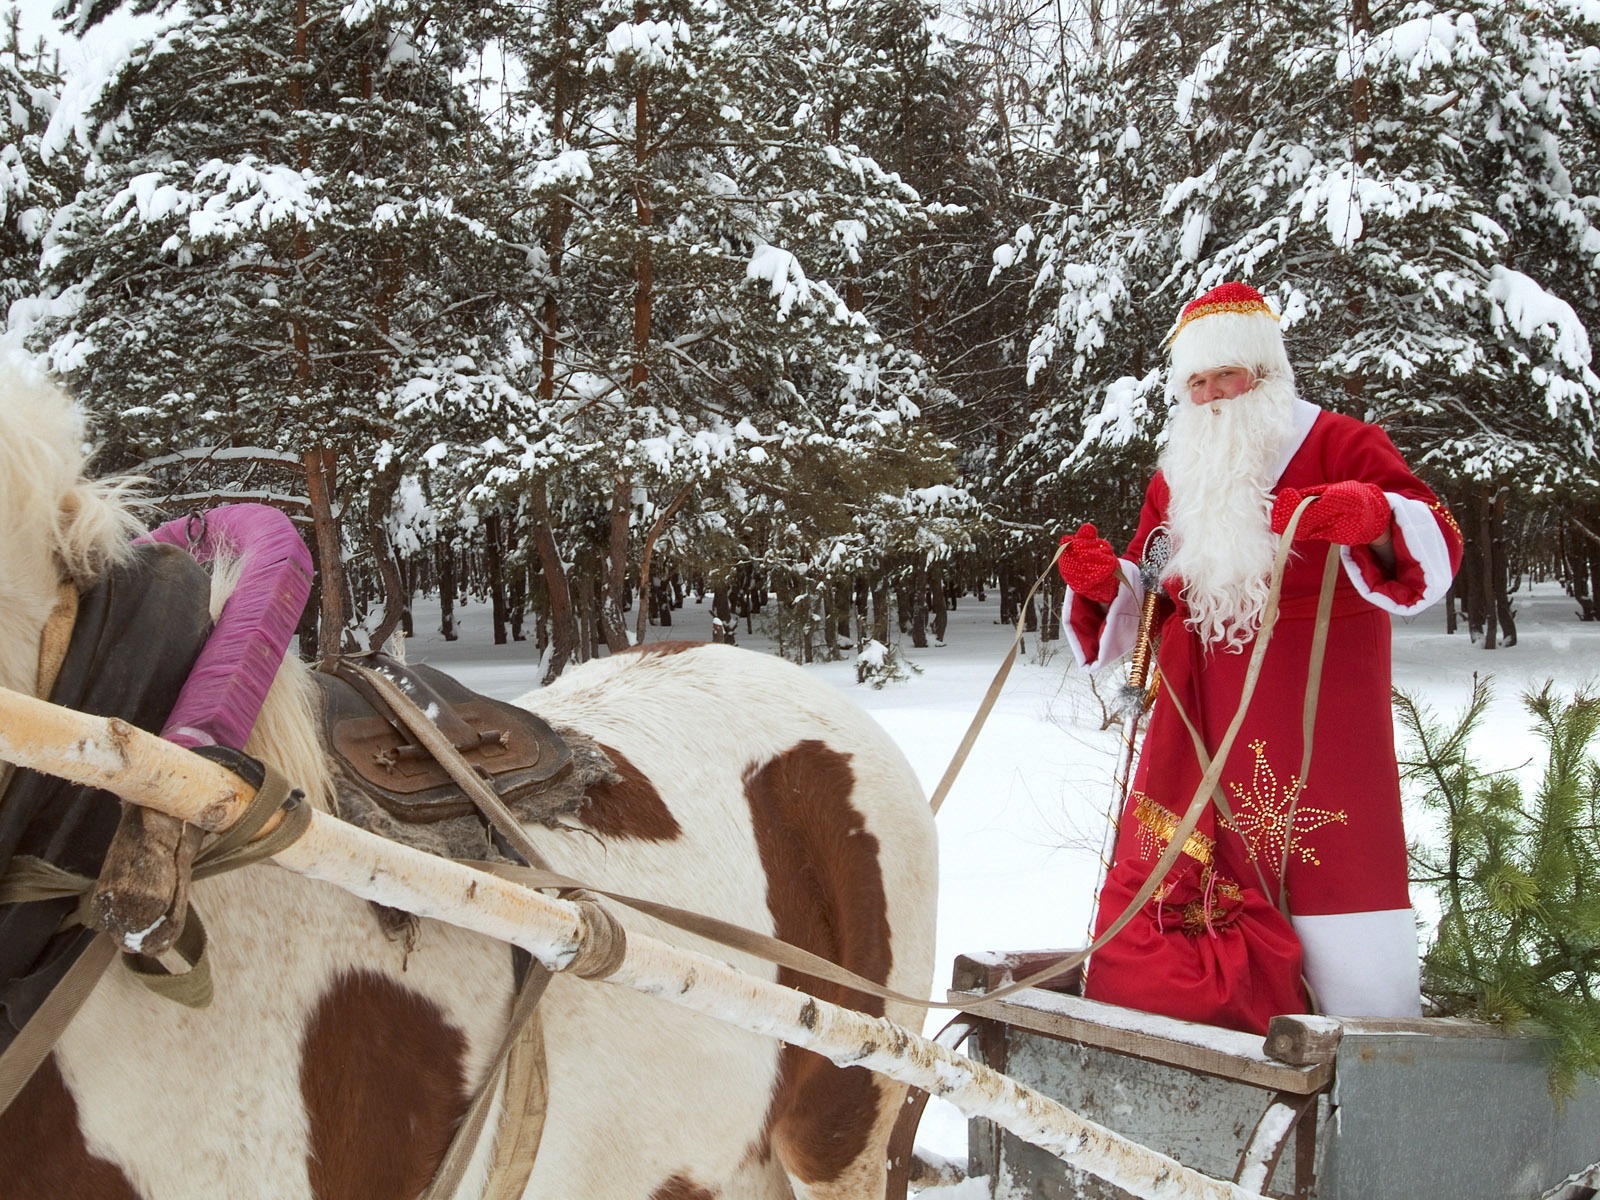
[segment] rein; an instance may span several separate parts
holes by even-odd
[[[1214,758],[1208,758],[1199,734],[1169,687],[1166,691],[1193,738],[1203,777],[1161,856],[1133,898],[1107,929],[1087,946],[1014,982],[984,995],[986,999],[1001,999],[1077,968],[1124,928],[1150,899],[1176,861],[1210,799],[1216,799],[1223,816],[1232,819],[1217,781],[1245,716],[1259,678],[1262,662],[1279,615],[1283,577],[1301,515],[1315,497],[1302,498],[1284,529],[1271,571],[1268,600],[1252,649],[1239,702]],[[1338,557],[1337,548],[1330,545],[1319,598],[1303,722],[1305,733],[1301,778],[1309,771],[1314,723]],[[1017,631],[1009,651],[936,792],[936,803],[947,793],[1014,662],[1022,634],[1023,614],[1019,614]],[[1054,557],[1028,593],[1029,600],[1054,566]],[[1287,899],[1280,888],[1279,905],[1286,913]],[[1263,894],[1272,894],[1262,877]]]
[[[725,946],[863,994],[924,1009],[960,1007],[899,993],[798,947],[715,918],[592,887],[551,870],[503,802],[402,690],[382,673],[356,666],[529,865],[470,864],[536,888],[554,888],[581,907],[585,925],[599,935],[569,968],[584,977],[602,978],[618,969],[626,939],[621,926],[592,896],[601,896]],[[442,1200],[456,1191],[481,1136],[496,1087],[507,1065],[539,1038],[524,1069],[538,1095],[539,1120],[513,1120],[513,1131],[533,1126],[531,1138],[500,1138],[487,1195],[516,1195],[521,1185],[499,1192],[499,1183],[528,1176],[538,1144],[547,1082],[535,1009],[552,973],[535,961],[514,999],[506,1031],[487,1074],[422,1200]],[[1124,913],[1090,946],[988,996],[1000,999],[1079,965],[1135,917],[1172,866],[1213,793],[1225,818],[1230,816],[1216,783],[1248,707],[1278,615],[1282,580],[1294,532],[1310,496],[1293,513],[1274,560],[1268,604],[1253,649],[1240,702],[1215,757],[1208,760],[1198,734],[1179,705],[1178,710],[1194,738],[1204,776],[1162,856]],[[0,1112],[11,1102],[46,1056],[117,953],[111,937],[99,935],[0,1059]],[[196,860],[196,879],[267,857],[296,840],[308,825],[311,814],[281,777],[268,770],[248,815]],[[1028,608],[1055,559],[1023,598],[1011,647],[929,802],[936,813],[959,773],[1016,660]],[[0,886],[0,903],[85,893],[94,882],[57,868],[17,879],[13,871]],[[1301,778],[1307,773],[1337,554],[1331,547],[1318,611],[1304,721],[1307,732]],[[52,675],[61,662],[48,628],[70,627],[72,602],[59,602],[41,644],[41,679],[53,657]],[[195,917],[194,964],[179,989],[209,989],[209,976],[202,970],[205,929]],[[279,812],[285,817],[271,833],[245,846]],[[165,969],[158,966],[147,982],[161,991]],[[507,1111],[514,1099],[507,1084]]]

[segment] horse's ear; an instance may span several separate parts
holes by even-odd
[[[106,569],[127,557],[130,552],[130,539],[142,531],[142,523],[134,511],[137,479],[98,481],[81,479],[63,494],[56,515],[54,534],[54,549],[63,572],[81,586],[89,584]]]

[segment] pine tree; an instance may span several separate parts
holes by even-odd
[[[837,9],[699,4],[660,10],[629,4],[547,9],[546,56],[528,78],[549,125],[529,137],[529,171],[553,263],[545,301],[538,419],[472,465],[502,488],[529,488],[545,559],[601,566],[601,629],[612,650],[628,643],[622,608],[659,538],[670,520],[719,524],[754,558],[780,553],[762,510],[777,510],[814,542],[833,536],[837,504],[867,484],[879,456],[922,458],[927,441],[912,436],[929,378],[918,357],[889,343],[849,298],[851,271],[868,246],[924,215],[916,192],[846,138],[829,116],[825,25]]]
[[[1162,406],[1146,362],[1180,303],[1226,278],[1247,278],[1278,299],[1302,391],[1318,403],[1382,424],[1418,467],[1458,500],[1470,549],[1480,550],[1491,645],[1496,598],[1508,617],[1496,501],[1503,487],[1531,494],[1591,487],[1595,474],[1595,398],[1600,395],[1582,315],[1593,285],[1562,264],[1591,261],[1600,244],[1584,189],[1592,178],[1594,76],[1592,11],[1558,2],[1530,6],[1460,3],[1260,5],[1239,0],[1174,0],[1142,6],[1127,43],[1068,70],[1106,73],[1108,86],[1075,88],[1056,106],[1084,173],[1058,187],[1066,198],[1020,236],[1009,256],[1031,252],[1039,266],[1034,370],[1048,370],[1053,388],[1028,465],[1041,481],[1120,474],[1119,451],[1146,455]],[[1062,453],[1063,469],[1048,473],[1050,451]],[[1100,94],[1116,100],[1096,112]]]
[[[4,32],[5,44],[0,56],[0,309],[8,310],[14,302],[38,294],[40,245],[54,212],[61,202],[63,182],[71,175],[73,164],[69,155],[45,156],[42,137],[63,83],[54,55],[47,53],[42,43],[31,52],[20,45],[19,18],[13,8]]]
[[[1437,895],[1441,916],[1422,968],[1425,992],[1442,1013],[1469,1013],[1508,1027],[1533,1022],[1555,1038],[1549,1081],[1557,1096],[1572,1094],[1581,1074],[1600,1075],[1600,773],[1600,696],[1581,690],[1567,699],[1548,685],[1523,697],[1547,756],[1537,788],[1530,796],[1511,772],[1485,773],[1474,760],[1471,745],[1491,697],[1486,682],[1476,679],[1465,713],[1448,730],[1410,697],[1396,693],[1396,709],[1410,741],[1402,756],[1403,776],[1440,821],[1439,844],[1413,846],[1413,881]]]
[[[95,415],[108,469],[192,446],[249,446],[298,455],[334,450],[341,464],[349,549],[379,540],[405,473],[420,474],[430,448],[448,440],[499,436],[524,408],[517,303],[538,271],[517,236],[492,140],[478,111],[451,77],[509,8],[474,3],[453,14],[428,5],[277,0],[257,5],[193,3],[186,18],[139,49],[113,75],[90,115],[89,159],[75,199],[60,210],[46,241],[43,281],[54,310],[31,337]],[[411,514],[425,525],[451,519],[456,503],[454,480],[434,480],[431,513]]]

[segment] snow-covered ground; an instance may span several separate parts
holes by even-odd
[[[1102,706],[1064,647],[1028,636],[1021,656],[938,817],[942,848],[936,993],[943,993],[956,953],[1077,946],[1084,940],[1115,766],[1117,730],[1102,728]],[[1554,678],[1564,691],[1600,681],[1600,623],[1577,621],[1575,604],[1553,585],[1542,584],[1516,597],[1519,644],[1486,653],[1464,634],[1446,635],[1442,608],[1394,625],[1395,684],[1446,716],[1461,711],[1476,673],[1494,676],[1494,700],[1475,745],[1485,767],[1516,768],[1534,759],[1539,749],[1518,698],[1524,689]],[[931,794],[1002,661],[1013,631],[999,624],[994,596],[983,604],[964,597],[951,615],[946,644],[919,651],[902,644],[902,655],[919,671],[879,690],[856,683],[851,662],[820,663],[809,668],[853,697],[898,740]],[[488,637],[486,609],[459,610],[461,637],[451,644],[426,633],[408,644],[408,658],[442,667],[486,694],[510,699],[529,689],[537,675],[532,642],[494,646]],[[928,1107],[917,1142],[925,1151],[944,1158],[966,1158],[965,1119],[937,1100]],[[651,627],[649,638],[710,639],[710,610],[688,603],[668,631]],[[755,635],[740,634],[741,645],[770,649],[758,621]],[[433,611],[419,604],[418,628],[426,628]],[[946,1018],[936,1011],[928,1020],[931,1031]],[[956,1200],[959,1188],[940,1195]]]

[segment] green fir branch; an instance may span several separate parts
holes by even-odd
[[[1485,772],[1474,760],[1470,744],[1491,699],[1487,680],[1475,678],[1466,710],[1448,727],[1408,696],[1396,692],[1395,707],[1406,742],[1400,768],[1411,793],[1442,820],[1443,843],[1412,846],[1412,882],[1439,898],[1441,917],[1423,961],[1423,988],[1437,1012],[1472,1015],[1510,1027],[1529,1022],[1551,1036],[1550,1088],[1557,1097],[1571,1096],[1583,1075],[1600,1075],[1600,819],[1600,764],[1596,758],[1600,721],[1600,694],[1581,689],[1568,698],[1548,683],[1522,698],[1545,750],[1537,787],[1529,797],[1513,772]]]

